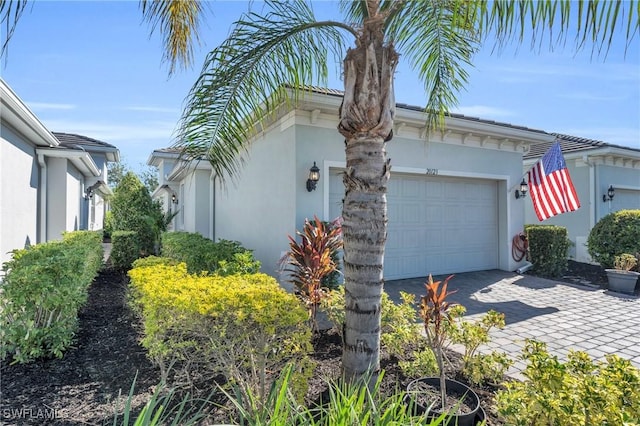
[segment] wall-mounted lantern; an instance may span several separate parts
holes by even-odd
[[[516,189],[515,194],[515,198],[517,199],[526,197],[526,195],[528,192],[528,185],[525,180],[524,178],[523,178],[520,184],[520,185],[519,189]]]
[[[168,192],[171,196],[171,202],[174,204],[178,204],[179,200],[178,201],[177,194],[166,184],[165,184],[161,186],[161,189],[163,189]]]
[[[100,186],[105,185],[104,181],[98,180],[97,182],[90,186],[85,188],[85,192],[83,197],[86,201],[92,198],[95,192]]]
[[[310,169],[308,178],[306,182],[306,187],[309,193],[310,192],[314,190],[315,190],[320,177],[319,169],[316,165],[316,162],[314,161],[313,165]]]
[[[606,194],[604,194],[602,198],[603,200],[603,202],[612,201],[615,195],[615,190],[611,184],[608,189]]]

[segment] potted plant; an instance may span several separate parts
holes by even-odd
[[[419,314],[423,322],[428,344],[435,354],[439,373],[439,377],[425,377],[412,381],[407,388],[407,394],[414,409],[423,413],[428,412],[433,417],[438,417],[446,413],[444,424],[462,426],[475,426],[481,412],[479,399],[476,393],[464,384],[445,377],[445,360],[444,349],[449,340],[448,332],[451,328],[447,324],[452,321],[450,309],[455,305],[446,300],[448,296],[454,292],[448,291],[448,282],[454,276],[449,276],[443,281],[433,281],[431,274],[425,284],[427,294],[421,297]]]
[[[630,294],[634,294],[635,289],[640,272],[631,271],[638,263],[636,256],[628,253],[624,253],[614,257],[614,269],[605,269],[608,279],[608,289],[616,292],[620,292]]]

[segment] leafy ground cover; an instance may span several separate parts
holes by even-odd
[[[0,424],[12,425],[17,424],[93,425],[111,424],[115,410],[122,409],[132,382],[136,377],[136,385],[133,394],[133,405],[141,408],[151,396],[160,378],[160,371],[150,363],[143,348],[139,344],[139,323],[127,306],[125,281],[122,275],[106,269],[95,280],[90,290],[89,301],[80,314],[80,328],[73,348],[66,352],[62,359],[41,360],[25,365],[0,365]],[[336,378],[340,370],[341,344],[339,335],[325,332],[314,341],[314,358],[317,363],[317,369],[311,381],[307,399],[310,404],[328,396],[326,378]],[[412,379],[403,375],[394,356],[383,356],[382,367],[385,371],[382,393],[391,393],[398,387],[404,388]],[[598,285],[607,278],[591,265],[571,262],[565,277],[579,277]],[[500,424],[491,408],[496,387],[477,389],[488,415],[489,424]],[[225,415],[212,413],[213,421],[221,421]],[[452,354],[454,366],[458,364],[456,355]],[[565,278],[570,282],[575,278]]]

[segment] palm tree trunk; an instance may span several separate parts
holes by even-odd
[[[344,175],[345,195],[343,207],[343,221],[345,300],[346,309],[342,366],[344,378],[351,381],[367,377],[374,382],[379,371],[381,294],[383,290],[383,263],[387,224],[387,214],[386,195],[390,169],[389,161],[386,157],[385,144],[391,138],[395,105],[393,86],[393,77],[398,57],[392,45],[383,45],[383,35],[380,22],[373,19],[365,22],[364,29],[355,49],[350,49],[344,62],[345,94],[341,108],[339,130],[346,140],[346,171]]]

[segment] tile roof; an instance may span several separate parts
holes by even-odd
[[[591,150],[601,148],[613,147],[638,152],[640,152],[640,149],[624,146],[606,143],[602,141],[585,138],[557,133],[550,133],[556,137],[558,142],[559,141],[563,154]],[[531,144],[530,151],[522,157],[526,160],[541,157],[550,147],[553,142],[548,142],[532,145]]]
[[[52,132],[55,137],[59,140],[61,146],[68,148],[73,148],[77,145],[92,147],[111,148],[117,150],[115,146],[105,142],[101,141],[85,136],[76,134],[72,134],[59,132]]]

